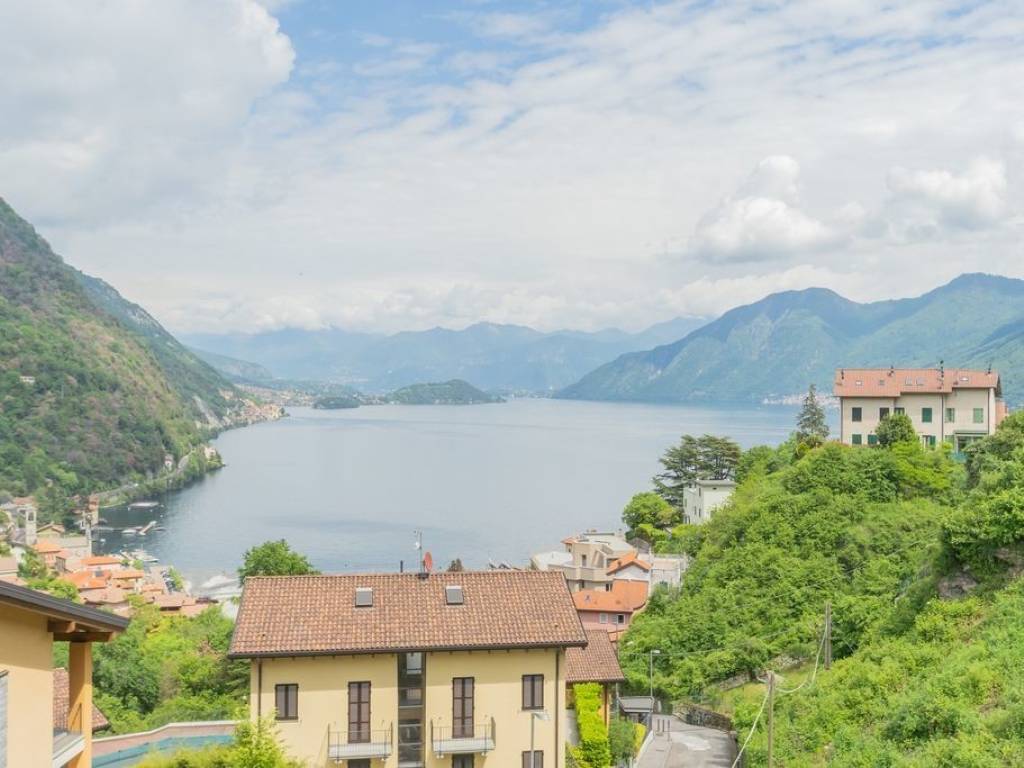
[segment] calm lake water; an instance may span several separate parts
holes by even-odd
[[[649,489],[660,455],[684,433],[729,435],[743,446],[782,442],[794,427],[795,407],[705,408],[527,399],[481,406],[377,406],[338,411],[292,408],[287,419],[224,433],[214,442],[228,466],[187,489],[165,496],[158,510],[106,510],[103,515],[115,529],[157,519],[164,530],[124,539],[117,530],[103,532],[103,551],[141,547],[197,582],[219,572],[234,573],[246,548],[266,540],[285,538],[323,571],[397,570],[402,559],[409,568],[416,562],[412,531],[423,530],[424,545],[441,567],[457,556],[469,567],[484,567],[489,560],[523,564],[534,551],[559,547],[561,538],[587,528],[617,529],[622,508],[633,493]]]

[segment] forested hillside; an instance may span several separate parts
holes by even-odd
[[[0,493],[23,494],[50,487],[67,494],[90,491],[142,476],[163,465],[165,451],[179,458],[206,436],[208,429],[225,425],[239,404],[231,385],[177,343],[142,309],[123,300],[110,286],[76,272],[65,264],[31,226],[0,199]]]
[[[658,647],[662,653],[655,663],[655,685],[665,696],[728,708],[729,697],[718,687],[724,680],[778,670],[783,675],[775,708],[775,761],[790,768],[808,766],[1024,766],[1024,587],[1024,414],[1015,414],[991,437],[972,447],[966,465],[910,441],[885,448],[847,447],[834,442],[810,451],[788,443],[777,449],[757,448],[743,455],[738,492],[704,527],[678,526],[662,548],[692,553],[694,560],[679,594],[659,593],[633,624],[625,640],[627,673],[636,687],[647,685],[647,650]],[[735,706],[735,722],[743,737],[757,721],[748,751],[749,766],[766,765],[764,686],[755,685],[755,693]],[[835,665],[826,672],[820,664],[825,602],[833,604]],[[793,658],[804,663],[790,672]]]
[[[996,367],[1003,376],[1005,394],[1012,404],[1024,401],[1024,280],[977,274],[963,276],[920,297],[860,304],[819,288],[773,294],[760,301],[734,309],[677,341],[648,351],[627,354],[599,368],[559,393],[562,397],[601,400],[747,402],[802,393],[810,382],[828,393],[837,367],[880,366],[937,366],[941,359],[948,366]]]

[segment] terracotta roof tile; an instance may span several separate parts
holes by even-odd
[[[569,648],[566,653],[566,682],[570,684],[586,682],[621,682],[625,679],[608,632],[604,630],[586,630],[588,645],[584,648]]]
[[[846,368],[835,371],[833,394],[840,397],[897,397],[903,394],[921,393],[930,394],[949,393],[958,388],[994,388],[1000,392],[1000,381],[998,372],[950,368],[942,370],[937,368],[923,369],[890,368],[864,369]]]
[[[54,668],[53,673],[53,728],[59,730],[67,730],[69,707],[69,674],[66,668]],[[94,702],[92,708],[92,730],[95,731],[109,726],[109,721]]]
[[[572,593],[574,604],[578,611],[627,612],[633,612],[640,608],[646,603],[648,591],[648,583],[641,581],[616,580],[612,582],[611,592],[604,589],[586,589]]]
[[[483,572],[436,573],[422,579],[417,574],[387,574],[257,577],[246,579],[230,651],[232,657],[374,652],[379,651],[584,646],[586,638],[562,573],[535,571],[487,571]],[[373,589],[373,607],[355,607],[355,590],[361,586]],[[445,586],[460,585],[465,599],[462,605],[446,605]]]
[[[46,539],[40,539],[34,546],[35,551],[40,554],[48,554],[60,552],[63,548],[54,541]]]
[[[608,573],[611,574],[630,566],[635,565],[648,572],[651,568],[650,564],[639,559],[637,551],[633,551],[611,562],[607,570]]]
[[[98,556],[93,556],[82,558],[80,562],[83,568],[93,567],[107,565],[118,565],[123,562],[122,558],[106,555],[96,555]]]

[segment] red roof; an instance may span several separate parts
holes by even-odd
[[[588,645],[584,648],[569,648],[566,652],[566,683],[570,684],[588,682],[622,682],[626,679],[622,671],[608,631],[603,630],[586,630]]]
[[[610,591],[603,589],[590,589],[582,590],[572,593],[573,600],[577,611],[626,612],[633,612],[642,607],[647,601],[648,587],[647,582],[639,581],[617,580],[612,582],[612,587]]]
[[[117,557],[106,555],[100,555],[82,558],[80,561],[81,566],[84,568],[107,565],[118,565],[122,563],[122,559]]]
[[[928,369],[880,368],[857,369],[848,368],[837,370],[835,374],[833,394],[839,397],[898,397],[903,394],[923,393],[928,394],[947,394],[956,389],[994,389],[1000,394],[1000,380],[997,372],[954,368],[946,369],[932,368]]]
[[[636,551],[633,551],[613,561],[607,569],[607,573],[611,574],[630,566],[635,565],[648,572],[651,568],[650,564],[639,559]]]
[[[69,705],[70,701],[69,690],[69,675],[66,668],[54,668],[53,673],[53,729],[66,730],[68,726]],[[96,731],[109,726],[109,722],[94,701],[92,708],[92,730]]]

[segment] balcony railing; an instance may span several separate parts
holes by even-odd
[[[328,758],[337,761],[356,759],[385,759],[391,755],[394,741],[393,726],[383,729],[362,729],[346,731],[339,731],[328,729]]]
[[[452,726],[436,725],[432,720],[430,726],[430,735],[433,752],[438,755],[477,753],[485,753],[491,751],[495,748],[496,734],[495,722],[492,717],[489,722],[472,724],[456,724]]]

